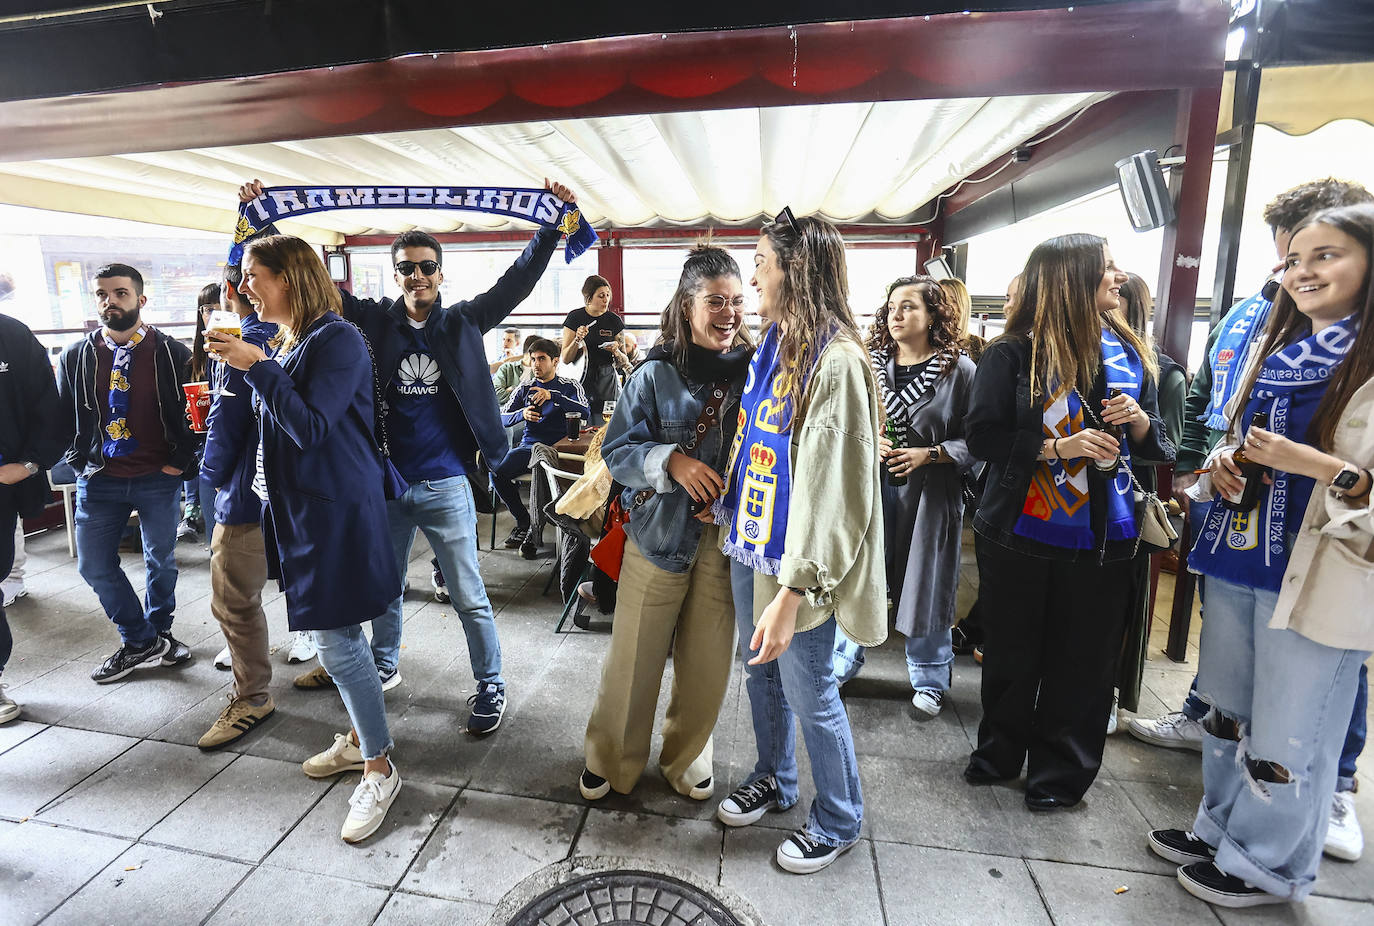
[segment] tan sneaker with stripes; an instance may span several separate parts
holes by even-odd
[[[336,687],[334,681],[322,665],[318,665],[312,669],[296,677],[292,683],[295,688],[303,690],[315,690]]]
[[[269,696],[266,702],[259,706],[242,699],[231,699],[229,704],[198,742],[199,748],[203,750],[217,749],[236,741],[246,734],[275,711],[274,701]]]

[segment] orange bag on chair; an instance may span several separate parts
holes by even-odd
[[[624,526],[629,520],[629,512],[624,509],[620,496],[617,492],[609,506],[601,538],[591,549],[590,558],[598,568],[614,581],[618,582],[625,548],[626,535]]]

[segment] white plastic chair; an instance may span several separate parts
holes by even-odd
[[[76,483],[57,483],[53,482],[51,470],[47,472],[47,476],[49,484],[52,490],[61,493],[64,513],[65,528],[69,552],[69,556],[73,558],[77,557],[74,523],[74,494],[76,490]]]

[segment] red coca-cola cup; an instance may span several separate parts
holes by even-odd
[[[187,416],[191,423],[191,427],[194,432],[201,433],[208,431],[208,420],[212,399],[208,382],[193,382],[184,384],[183,389],[187,399]]]

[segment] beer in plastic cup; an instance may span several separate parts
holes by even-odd
[[[242,337],[241,320],[236,312],[220,309],[212,311],[206,326],[206,330],[215,330],[234,337]]]

